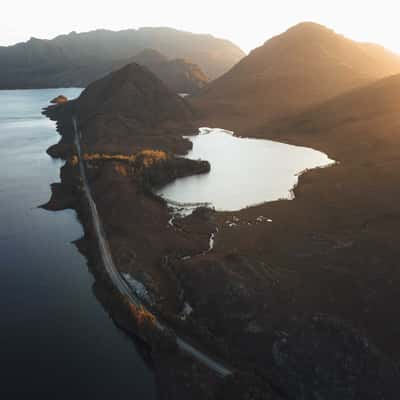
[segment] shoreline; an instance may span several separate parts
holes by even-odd
[[[92,271],[97,275],[114,294],[107,300],[102,300],[101,302],[117,325],[121,329],[127,334],[139,340],[150,352],[151,359],[156,363],[153,366],[158,375],[160,372],[157,366],[161,359],[168,359],[170,363],[177,364],[175,359],[182,359],[177,365],[183,363],[187,369],[187,364],[191,365],[192,361],[182,354],[175,349],[175,345],[168,334],[166,340],[162,339],[158,334],[151,333],[155,328],[132,326],[132,315],[128,306],[128,315],[125,300],[115,290],[110,279],[102,268],[95,267]],[[61,187],[60,194],[53,190],[59,186],[52,186],[52,199],[43,207],[49,210],[56,211],[60,209],[71,208],[75,209],[79,220],[84,229],[85,235],[83,239],[89,244],[89,251],[85,255],[93,266],[103,263],[98,259],[99,253],[99,249],[98,242],[93,232],[93,224],[88,222],[90,213],[85,196],[81,190],[73,190],[72,197],[74,201],[65,202],[65,193],[70,192],[73,187],[79,184],[76,177],[73,172],[71,177],[71,170],[68,159],[76,153],[72,151],[70,145],[62,133],[60,143],[53,145],[48,149],[56,148],[57,158],[67,160],[65,165],[60,169],[68,169],[61,177],[62,182],[60,184]],[[43,111],[48,118],[54,118],[54,110],[57,114],[57,107],[51,106]],[[64,132],[68,130],[68,124],[63,123],[63,118],[57,120],[57,128]],[[180,347],[187,349],[191,348],[188,342],[183,341],[180,337],[176,337]],[[198,356],[202,354],[193,348],[189,352],[197,352]],[[193,382],[190,377],[191,385],[195,385],[199,382]],[[213,381],[213,386],[219,386],[219,383]],[[223,372],[224,377],[231,373]],[[200,375],[207,375],[204,370]],[[161,373],[165,373],[163,366]],[[197,363],[200,361],[196,360],[192,362]],[[160,375],[157,378],[163,380]],[[201,366],[200,371],[205,368]],[[62,186],[66,186],[63,191]],[[164,382],[164,386],[169,384]],[[172,383],[173,387],[177,383]],[[92,262],[89,260],[98,260]],[[150,320],[153,318],[149,315]]]

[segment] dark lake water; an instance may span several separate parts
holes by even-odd
[[[60,161],[53,161],[45,152],[48,146],[58,141],[54,123],[41,116],[40,111],[50,98],[62,93],[72,98],[80,93],[79,89],[46,90],[0,91],[0,361],[1,365],[0,392],[2,399],[36,398],[41,399],[156,399],[155,379],[151,369],[142,358],[134,343],[117,328],[97,300],[93,293],[94,277],[89,273],[85,259],[71,242],[82,236],[83,231],[73,211],[48,212],[36,207],[48,201],[50,192],[50,183],[59,181]]]

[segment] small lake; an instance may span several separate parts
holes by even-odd
[[[298,174],[304,170],[331,165],[334,161],[328,158],[326,154],[309,148],[290,145],[273,141],[238,137],[231,132],[221,129],[201,128],[198,135],[187,137],[193,144],[193,148],[186,157],[192,159],[200,159],[209,161],[211,165],[211,171],[207,174],[187,177],[179,179],[167,185],[156,193],[174,203],[186,204],[205,203],[219,211],[235,211],[251,206],[270,201],[293,198],[292,190],[298,182]]]
[[[157,392],[154,374],[141,355],[140,348],[121,331],[117,328],[97,299],[96,294],[99,286],[88,269],[87,262],[72,242],[83,235],[83,230],[73,211],[49,212],[37,207],[50,199],[50,183],[59,181],[61,161],[51,159],[45,152],[48,147],[59,140],[54,123],[41,115],[41,109],[52,98],[61,93],[71,97],[79,95],[80,89],[51,89],[47,90],[30,90],[0,91],[0,330],[1,381],[0,394],[1,399],[19,399],[24,398],[43,399],[157,399]]]

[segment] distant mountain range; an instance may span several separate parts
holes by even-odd
[[[192,100],[196,108],[214,124],[225,128],[250,130],[258,127],[274,119],[298,112],[312,105],[326,100],[347,91],[392,74],[400,73],[400,57],[377,45],[359,43],[348,39],[323,26],[313,23],[302,23],[291,28],[284,33],[271,39],[244,58],[227,73],[213,82],[199,95]]]
[[[197,92],[209,82],[209,79],[198,65],[184,59],[175,59],[171,60],[156,50],[146,49],[138,54],[126,60],[123,60],[115,64],[112,69],[117,69],[127,64],[134,63],[147,67],[172,90],[178,93],[183,93],[192,94]]]
[[[128,62],[144,50],[151,49],[160,53],[165,58],[157,67],[153,61],[150,68],[164,80],[168,77],[173,83],[169,85],[173,88],[182,86],[186,90],[186,86],[179,81],[179,76],[186,75],[195,87],[199,86],[198,82],[216,78],[228,70],[244,56],[243,51],[231,42],[208,35],[191,33],[167,28],[141,28],[119,31],[98,30],[85,33],[73,33],[59,36],[51,40],[44,40],[32,38],[26,42],[7,47],[0,47],[0,89],[31,88],[62,87],[82,87],[112,71],[114,66],[120,66],[124,61]]]

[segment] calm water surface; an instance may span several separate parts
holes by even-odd
[[[220,211],[233,211],[242,209],[246,207],[274,200],[292,198],[292,190],[298,180],[298,174],[306,169],[326,166],[334,163],[323,153],[309,148],[294,146],[268,140],[234,137],[231,132],[220,129],[201,128],[198,136],[189,137],[193,144],[193,148],[186,157],[193,159],[201,159],[209,161],[211,165],[211,171],[207,174],[182,178],[177,180],[161,189],[158,193],[166,199],[180,203],[207,203]]]
[[[54,124],[40,115],[40,109],[53,97],[61,93],[73,98],[80,93],[79,89],[0,91],[0,361],[1,365],[0,386],[0,399],[34,398],[47,399],[155,399],[156,395],[154,376],[151,370],[143,360],[133,342],[117,329],[93,294],[94,277],[88,272],[86,262],[71,242],[81,237],[83,233],[73,211],[48,212],[36,207],[48,201],[50,192],[50,183],[59,181],[59,169],[62,163],[50,159],[45,152],[46,148],[58,140]]]

